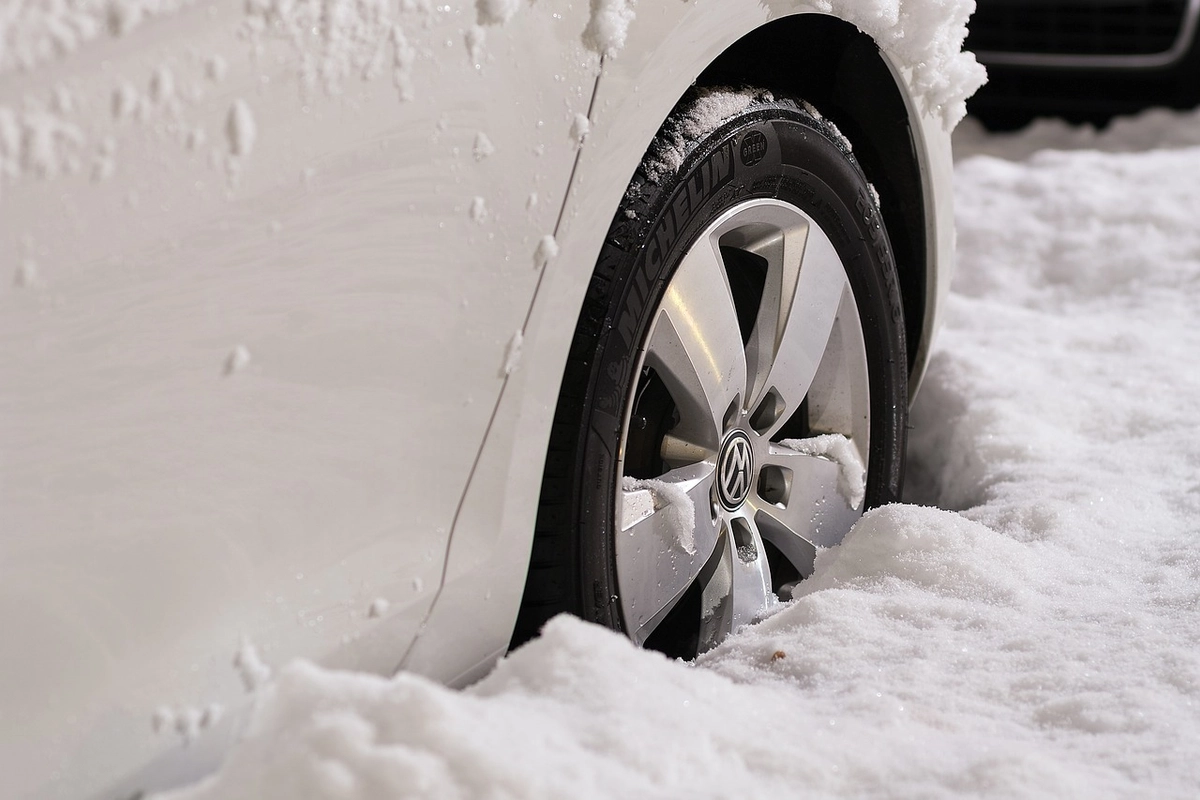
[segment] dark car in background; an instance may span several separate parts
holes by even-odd
[[[1039,116],[1055,116],[1071,121],[1103,125],[1115,116],[1134,113],[1150,106],[1190,108],[1200,104],[1200,48],[1197,44],[1197,24],[1200,19],[1200,0],[979,0],[967,44],[989,71],[989,82],[969,103],[970,112],[991,129],[1014,129]]]

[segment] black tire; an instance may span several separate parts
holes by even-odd
[[[870,431],[864,508],[898,500],[904,468],[907,383],[903,311],[893,257],[874,194],[839,132],[803,104],[752,91],[746,108],[697,141],[687,141],[698,110],[712,97],[700,90],[684,100],[665,123],[634,178],[610,226],[576,328],[553,422],[527,582],[513,639],[514,646],[536,635],[545,620],[563,611],[616,630],[628,630],[619,597],[614,541],[620,474],[616,471],[625,415],[635,391],[645,391],[647,374],[638,358],[653,317],[680,262],[701,233],[721,215],[755,198],[773,198],[802,210],[826,233],[844,267],[861,324],[869,385]],[[682,629],[645,643],[677,656],[691,657],[706,645],[689,632],[692,611],[684,614]],[[781,431],[808,436],[807,402],[790,414]],[[772,570],[799,580],[807,574],[804,565],[779,565],[779,553],[770,548]],[[726,274],[736,297],[740,272],[726,262]],[[657,424],[668,428],[679,413],[667,410]]]

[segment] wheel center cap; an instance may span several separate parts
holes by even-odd
[[[740,430],[735,430],[727,436],[718,455],[716,480],[719,500],[726,510],[734,511],[741,507],[750,492],[753,469],[753,450],[748,435]]]

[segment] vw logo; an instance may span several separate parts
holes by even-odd
[[[720,502],[729,511],[737,510],[749,494],[753,472],[753,453],[750,439],[744,431],[736,430],[729,435],[722,446],[717,463],[717,485]]]

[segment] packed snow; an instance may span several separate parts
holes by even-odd
[[[884,51],[910,72],[909,85],[926,110],[940,117],[949,131],[966,115],[966,101],[984,82],[986,73],[973,54],[960,49],[966,34],[968,17],[974,12],[975,3],[968,0],[809,0],[808,4],[816,11],[835,14],[851,22],[874,39]]]
[[[866,471],[857,451],[849,439],[840,434],[825,434],[803,439],[784,439],[779,444],[806,455],[825,458],[838,464],[839,468],[838,490],[851,508],[860,508],[865,496],[866,486]]]
[[[1099,135],[1070,131],[1056,149],[1031,152],[1030,140],[1045,141],[1045,126],[1019,136],[987,137],[969,125],[961,142],[973,154],[957,164],[959,266],[942,334],[912,415],[909,503],[868,512],[839,547],[819,552],[814,575],[796,588],[793,600],[691,664],[667,660],[597,627],[562,616],[475,686],[458,692],[408,674],[389,679],[293,663],[259,688],[254,721],[220,773],[172,798],[608,797],[874,796],[1195,797],[1200,775],[1200,444],[1194,418],[1200,403],[1200,329],[1192,322],[1200,297],[1200,227],[1194,223],[1200,115],[1153,113]]]
[[[228,113],[226,124],[226,134],[230,153],[235,156],[248,156],[251,152],[257,137],[257,128],[252,111],[246,101],[238,98],[232,105]]]
[[[232,662],[234,667],[238,672],[247,691],[252,692],[257,690],[271,678],[271,669],[262,660],[257,649],[251,641],[244,639]]]
[[[524,341],[524,335],[522,330],[518,329],[513,335],[506,346],[504,362],[501,372],[504,377],[510,375],[519,367]]]
[[[226,359],[223,370],[224,374],[228,376],[245,370],[249,365],[252,359],[252,355],[246,346],[242,344],[237,344],[229,354]]]
[[[485,132],[478,132],[475,137],[472,150],[473,156],[476,161],[481,161],[489,157],[495,153],[495,147]]]
[[[172,14],[190,4],[191,0],[112,0],[106,3],[90,2],[17,2],[9,4],[0,15],[0,74],[17,69],[28,70],[41,63],[74,51],[87,42],[104,36],[121,37],[127,35],[149,18]]]
[[[546,234],[539,239],[533,258],[535,269],[541,269],[557,256],[559,251],[559,246],[554,236],[550,234]]]
[[[582,145],[586,137],[590,130],[590,122],[587,116],[580,113],[576,113],[573,118],[569,132],[570,139],[578,144]]]
[[[588,49],[604,56],[613,56],[623,48],[628,34],[628,30],[635,17],[634,7],[636,0],[590,0],[590,16],[588,24],[583,33],[583,42]]]
[[[624,501],[626,508],[640,506],[644,511],[638,518],[644,518],[658,510],[663,511],[664,527],[674,535],[678,543],[687,554],[695,556],[695,505],[690,495],[676,483],[653,479],[636,479],[626,476],[621,487],[625,494]]]

